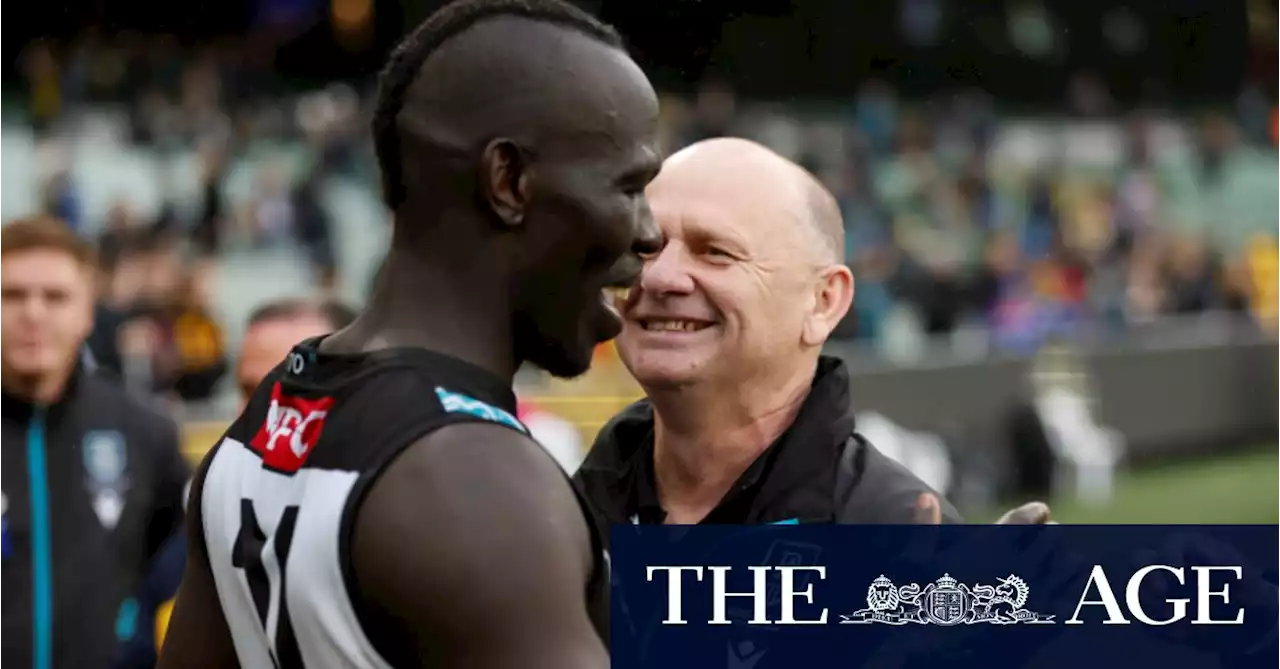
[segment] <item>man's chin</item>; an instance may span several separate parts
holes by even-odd
[[[555,378],[567,380],[582,376],[590,369],[594,348],[584,352],[567,352],[563,351],[549,352],[538,359],[528,360]]]
[[[696,382],[700,376],[699,372],[701,366],[688,363],[648,361],[631,361],[624,357],[623,361],[628,370],[639,385],[649,394],[656,391],[676,389],[688,386]]]
[[[57,356],[49,355],[43,355],[38,353],[24,358],[18,354],[14,356],[19,362],[4,365],[5,375],[27,381],[31,381],[54,375],[65,368],[64,364]]]

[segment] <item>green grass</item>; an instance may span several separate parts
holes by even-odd
[[[1269,446],[1254,451],[1212,459],[1178,463],[1118,473],[1114,498],[1104,506],[1091,506],[1068,500],[1051,501],[1054,519],[1068,524],[1275,524],[1280,522],[1280,448]],[[971,517],[995,519],[1000,513],[983,513]]]

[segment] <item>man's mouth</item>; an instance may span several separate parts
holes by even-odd
[[[601,294],[601,300],[606,309],[612,313],[617,318],[621,319],[621,312],[629,296],[631,289],[630,287],[623,287],[613,286],[602,289]]]
[[[654,332],[696,332],[710,327],[712,323],[702,321],[698,321],[671,319],[638,319],[637,321],[643,330]]]

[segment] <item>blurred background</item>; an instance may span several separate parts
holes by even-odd
[[[1063,522],[1277,522],[1277,241],[1278,213],[1276,5],[1269,1],[931,0],[606,0],[578,3],[617,27],[662,94],[663,141],[668,152],[707,136],[753,137],[811,169],[841,201],[857,291],[854,308],[828,348],[852,362],[861,429],[878,445],[951,497],[972,520],[986,520],[1005,499],[1048,495]],[[103,282],[91,349],[103,373],[116,373],[131,391],[160,397],[184,426],[187,455],[197,460],[239,408],[231,369],[247,316],[272,298],[323,295],[359,306],[369,288],[389,234],[367,130],[377,68],[395,41],[441,3],[427,0],[230,0],[158,4],[132,0],[69,0],[31,6],[5,46],[0,211],[4,219],[50,213],[98,244]],[[558,449],[581,455],[602,423],[640,393],[606,344],[589,376],[566,383],[523,372],[518,385],[528,420],[544,422]]]

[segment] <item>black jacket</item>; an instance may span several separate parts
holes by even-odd
[[[825,356],[821,357],[813,387],[791,427],[748,468],[717,507],[701,522],[711,524],[797,523],[908,524],[914,522],[917,501],[923,492],[934,492],[910,471],[881,453],[856,432],[848,374],[842,360]],[[653,470],[653,406],[643,399],[624,410],[604,427],[574,479],[595,508],[604,537],[612,524],[660,524],[666,516],[658,501]],[[944,524],[962,522],[954,508],[939,496]]]
[[[0,661],[5,667],[46,669],[107,667],[118,636],[128,636],[133,618],[124,597],[135,589],[151,557],[181,521],[181,496],[190,472],[180,453],[176,424],[130,397],[113,381],[80,370],[73,378],[62,400],[45,408],[4,393],[0,434],[3,441],[3,637]],[[36,649],[43,644],[51,653],[48,665],[39,666]]]

